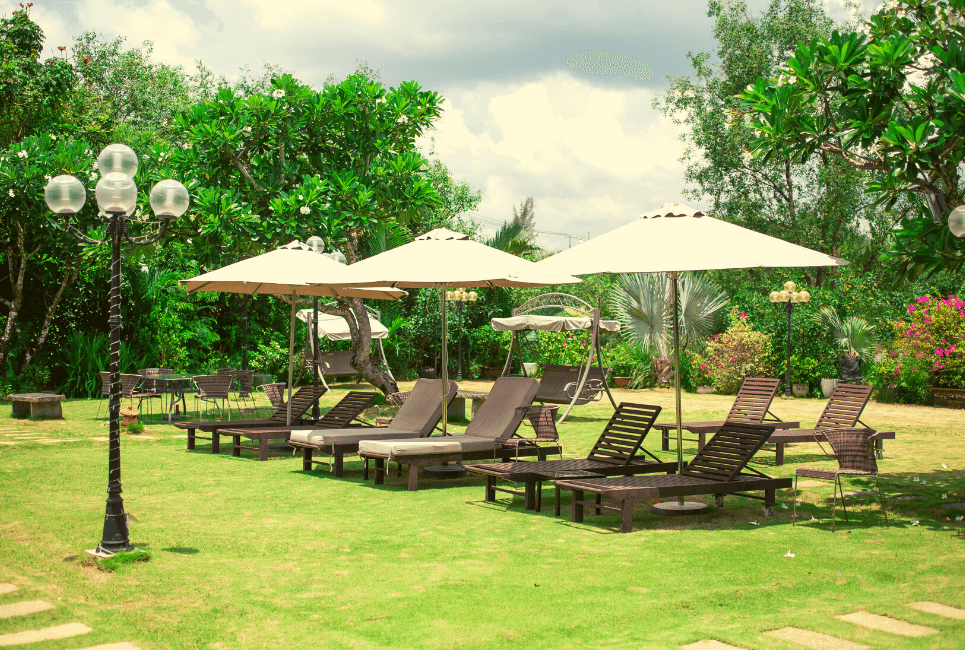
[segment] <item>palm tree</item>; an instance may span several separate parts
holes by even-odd
[[[670,300],[670,281],[666,273],[648,274],[624,274],[619,276],[610,299],[611,305],[626,335],[652,351],[658,382],[667,383],[671,381],[673,372],[669,355],[672,332],[672,304]],[[679,324],[682,342],[684,347],[710,334],[720,313],[728,302],[728,297],[721,289],[702,276],[683,272],[679,278]]]
[[[834,307],[826,306],[821,308],[815,316],[815,320],[826,327],[844,353],[839,359],[839,379],[849,382],[860,381],[862,377],[860,363],[862,359],[867,360],[871,359],[875,351],[875,344],[873,336],[873,329],[865,319],[858,317],[850,317],[842,321]]]

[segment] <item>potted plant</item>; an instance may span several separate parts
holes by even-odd
[[[873,329],[864,318],[852,317],[842,320],[835,309],[829,305],[820,309],[815,318],[818,322],[826,327],[843,353],[838,362],[838,374],[840,380],[850,383],[860,383],[863,378],[861,368],[861,361],[872,359],[875,352],[875,343],[873,339]]]
[[[805,397],[809,393],[810,385],[813,380],[819,374],[819,365],[818,361],[810,357],[800,357],[792,354],[791,361],[792,394],[796,397]]]

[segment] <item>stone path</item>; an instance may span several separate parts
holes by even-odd
[[[942,633],[938,629],[906,622],[896,618],[861,611],[834,617],[876,631],[902,636],[915,638]],[[816,650],[868,650],[868,646],[820,632],[788,627],[765,632],[769,636]],[[932,602],[910,602],[907,607],[948,619],[965,620],[965,609]],[[682,650],[748,650],[747,648],[734,646],[715,640],[704,640],[681,646]]]
[[[93,628],[78,622],[73,622],[65,624],[15,632],[0,634],[0,647],[7,647],[69,638],[93,632]],[[32,614],[54,609],[54,605],[42,600],[33,600],[0,604],[0,619],[10,618]],[[141,650],[130,642],[120,642],[87,647],[81,650]],[[17,591],[16,585],[5,583],[0,583],[0,594],[9,594]]]

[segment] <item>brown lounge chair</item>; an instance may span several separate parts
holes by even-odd
[[[260,461],[268,460],[269,440],[284,440],[288,441],[293,432],[305,430],[313,431],[320,430],[346,429],[350,427],[353,431],[373,426],[358,419],[377,398],[377,392],[350,391],[334,406],[317,420],[305,427],[292,427],[283,425],[274,427],[238,429],[228,428],[221,430],[221,435],[231,435],[233,440],[232,456],[239,457],[242,449],[258,450]],[[258,446],[246,446],[241,444],[242,436],[258,442]]]
[[[268,419],[244,420],[231,422],[185,422],[175,423],[175,427],[188,430],[187,445],[188,450],[195,449],[196,439],[211,440],[211,453],[220,453],[220,431],[224,429],[258,428],[287,426],[287,403],[280,406]],[[292,397],[291,406],[291,418],[293,423],[300,422],[303,415],[312,404],[327,392],[327,388],[323,386],[314,387],[310,386],[305,386],[298,389]],[[210,438],[195,435],[197,430],[210,434]]]
[[[343,477],[343,461],[345,454],[356,454],[361,440],[418,438],[429,436],[442,418],[441,380],[419,379],[388,427],[370,428],[360,431],[356,429],[318,431],[314,428],[294,429],[288,445],[303,449],[303,469],[310,472],[313,464],[329,464],[335,477]],[[446,402],[451,403],[458,389],[457,383],[449,381]],[[311,459],[315,451],[332,456],[332,463],[325,463]]]
[[[814,428],[777,431],[769,438],[768,443],[774,443],[776,456],[775,465],[782,465],[784,458],[784,445],[792,443],[823,442],[827,441],[824,435],[825,430],[839,428],[854,428],[860,424],[864,427],[869,427],[860,421],[860,417],[870,398],[873,387],[866,385],[839,383],[835,388]],[[874,441],[879,458],[883,455],[883,439],[895,439],[895,432],[877,432]]]
[[[723,494],[732,494],[759,499],[759,496],[746,494],[747,491],[764,491],[765,516],[773,516],[777,489],[791,488],[791,478],[773,478],[752,469],[744,471],[748,462],[774,431],[773,426],[726,422],[680,474],[563,480],[553,481],[557,488],[573,491],[572,521],[582,522],[585,506],[594,508],[599,515],[600,510],[618,511],[621,516],[621,533],[631,532],[634,503],[640,500],[713,494],[718,508],[723,507]],[[596,502],[584,501],[584,492],[597,494]],[[601,496],[618,503],[617,507],[601,504]]]
[[[465,466],[468,471],[485,475],[487,480],[485,501],[495,501],[497,491],[524,497],[526,509],[539,511],[541,507],[541,482],[551,479],[577,478],[582,474],[591,473],[603,476],[622,476],[649,473],[675,473],[677,468],[677,462],[663,462],[641,446],[661,410],[660,406],[622,402],[612,416],[592,449],[586,458],[471,465]],[[496,486],[497,479],[525,484],[524,492]],[[638,456],[639,451],[650,457]]]
[[[682,422],[682,428],[698,435],[697,439],[684,438],[685,441],[698,441],[698,450],[703,448],[708,433],[713,434],[722,426],[725,421],[742,422],[752,424],[770,424],[776,429],[790,429],[799,427],[801,422],[783,422],[769,410],[779,387],[780,379],[746,377],[743,382],[730,411],[724,420],[695,422]],[[669,441],[676,429],[676,422],[654,424],[654,428],[661,432],[661,450],[670,451]],[[770,415],[772,419],[768,420],[766,415]]]
[[[408,491],[417,491],[420,467],[452,461],[498,459],[507,462],[515,456],[536,456],[543,461],[549,453],[558,453],[557,448],[524,446],[520,448],[507,446],[501,443],[515,434],[539,388],[539,380],[522,377],[500,377],[494,384],[487,399],[480,407],[466,429],[465,434],[419,440],[364,440],[359,443],[359,455],[365,459],[375,459],[375,483],[383,484],[386,460],[409,466]]]

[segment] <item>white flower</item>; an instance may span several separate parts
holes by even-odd
[[[921,479],[917,476],[916,476],[914,477],[913,478],[913,482],[919,482],[920,480]]]
[[[801,501],[796,501],[795,504],[797,506],[801,506]]]
[[[53,141],[56,141],[57,138],[56,137],[54,134],[49,134],[49,138]]]
[[[15,193],[13,189],[9,189],[8,191],[8,195],[12,198],[15,197]]]
[[[818,521],[814,516],[812,513],[811,517],[811,521]]]
[[[919,526],[919,520],[915,520],[910,524],[913,526]]]
[[[89,178],[90,178],[91,181],[95,181],[98,179],[98,175],[96,172],[92,172]]]
[[[923,485],[924,487],[927,483],[927,481],[923,480],[921,482],[922,487]]]
[[[742,158],[745,163],[748,163],[752,161],[753,157],[752,153],[746,150],[742,152]]]
[[[965,520],[965,515],[960,515],[955,517],[955,521],[961,521]]]
[[[397,119],[397,123],[399,124],[403,124],[407,123],[408,119],[404,114]]]
[[[141,272],[146,273],[150,272],[149,271],[148,267],[146,265],[142,265],[140,268]]]
[[[793,558],[795,557],[795,554],[791,553],[790,550],[784,555],[784,557]]]
[[[942,463],[941,466],[943,468],[947,468],[947,465],[944,463]]]
[[[92,151],[90,149],[86,149],[85,151],[85,155],[92,155]]]
[[[760,525],[759,522],[756,521],[752,521],[751,520],[750,525],[758,526]]]
[[[46,181],[50,181],[51,180],[51,176],[49,175],[45,175],[44,178]]]
[[[242,131],[248,134],[249,134],[253,131],[252,130],[250,126],[247,126],[243,128]]]
[[[304,196],[303,195],[299,195],[299,200],[304,200]]]
[[[306,215],[310,213],[310,208],[307,206],[302,206],[300,209],[300,213],[304,215]]]
[[[943,493],[941,496],[942,499],[947,499],[948,496],[947,493]]]
[[[789,507],[786,504],[782,503],[781,504],[781,508],[786,510]]]
[[[28,157],[28,153],[24,150],[21,150],[16,153],[18,157],[23,159]]]
[[[285,96],[285,91],[281,89],[276,89],[271,95],[275,98],[281,98]]]

